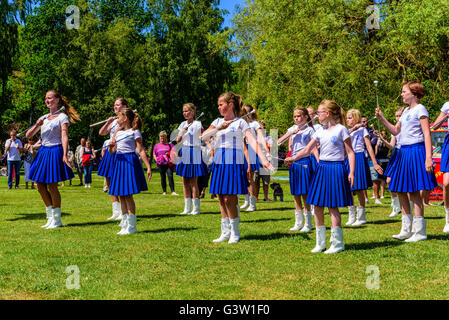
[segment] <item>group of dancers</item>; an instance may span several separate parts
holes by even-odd
[[[349,214],[346,225],[359,226],[367,223],[364,193],[372,184],[366,151],[378,173],[387,176],[394,206],[393,215],[402,212],[401,232],[392,238],[413,242],[427,239],[423,202],[419,191],[433,189],[436,185],[433,164],[428,111],[420,102],[425,94],[425,87],[417,82],[408,82],[402,88],[402,99],[407,106],[396,113],[396,125],[391,124],[384,116],[380,108],[376,108],[376,116],[394,137],[393,144],[395,148],[385,173],[377,162],[369,138],[369,134],[361,121],[361,113],[354,108],[346,112],[335,101],[323,100],[316,109],[297,107],[293,112],[294,125],[278,140],[278,146],[288,139],[293,153],[283,161],[289,165],[290,189],[295,201],[295,224],[291,231],[309,232],[313,229],[312,215],[315,221],[316,245],[311,252],[337,253],[344,250],[343,231],[339,207],[348,207]],[[255,211],[254,171],[263,170],[274,171],[263,131],[256,119],[256,112],[252,106],[243,104],[241,96],[229,91],[217,97],[220,116],[205,131],[196,115],[196,107],[190,103],[183,105],[182,110],[185,121],[178,127],[176,173],[183,177],[184,201],[185,205],[182,214],[200,214],[200,203],[197,179],[207,173],[201,147],[203,142],[213,149],[209,193],[218,195],[221,217],[221,235],[212,242],[238,243],[240,239],[239,225],[241,208],[248,207],[247,211]],[[114,106],[115,117],[110,117],[99,131],[100,135],[111,135],[102,148],[107,148],[97,173],[106,178],[111,198],[113,215],[109,219],[121,220],[119,235],[136,233],[136,210],[133,195],[148,189],[147,184],[151,177],[151,167],[142,145],[142,121],[138,114],[129,107],[125,99],[116,99]],[[34,181],[47,209],[47,229],[61,227],[61,200],[57,183],[74,177],[67,159],[69,123],[79,119],[77,113],[62,95],[55,91],[48,91],[45,100],[50,113],[40,118],[27,133],[27,138],[32,138],[40,129],[42,144],[30,168],[30,179]],[[444,196],[446,223],[443,232],[449,232],[449,139],[445,139],[442,151],[441,170],[444,174]],[[331,245],[327,249],[324,210],[327,206],[331,219]],[[442,122],[449,113],[449,103],[445,103],[436,122]],[[239,206],[239,195],[245,195],[245,205]],[[136,151],[147,168],[146,177]],[[357,195],[358,207],[354,206],[353,194]],[[60,111],[63,105],[66,113]]]

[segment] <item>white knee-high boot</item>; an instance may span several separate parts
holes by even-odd
[[[44,225],[40,227],[42,228],[46,228],[51,224],[53,216],[53,208],[50,204],[50,206],[46,207],[46,213],[47,223]]]
[[[304,216],[301,210],[296,210],[295,213],[295,224],[293,228],[290,228],[290,231],[296,231],[301,230],[304,224],[303,222],[304,218]]]
[[[305,233],[310,231],[313,229],[312,220],[312,214],[310,211],[306,211],[304,214],[304,225],[302,229],[300,231],[301,233]]]
[[[125,231],[121,234],[125,235],[130,234],[138,232],[137,231],[136,225],[137,219],[135,214],[128,214],[128,216],[127,225]]]
[[[449,208],[445,208],[445,217],[446,223],[444,229],[443,228],[443,233],[449,233]]]
[[[230,219],[228,218],[222,218],[221,221],[221,234],[219,238],[213,240],[214,244],[215,243],[223,242],[229,240],[231,233]]]
[[[395,197],[391,199],[393,200],[392,201],[391,205],[392,207],[392,211],[389,217],[396,217],[401,211],[400,203],[399,201],[399,197]]]
[[[353,225],[356,221],[356,210],[355,206],[351,206],[349,207],[348,208],[348,220],[346,224],[344,225]]]
[[[120,215],[121,213],[121,207],[120,202],[116,201],[114,202],[112,202],[112,216],[107,219],[108,220],[116,220],[119,216],[118,207],[120,207]]]
[[[233,243],[238,243],[240,238],[239,228],[239,224],[240,218],[238,217],[234,219],[230,219],[230,238],[228,242],[228,243],[232,244]]]
[[[425,240],[427,239],[426,228],[426,220],[422,217],[414,217],[413,222],[414,226],[414,230],[413,235],[409,238],[404,241],[406,242],[416,242],[420,241]]]
[[[247,212],[251,212],[256,210],[256,197],[254,196],[250,196],[249,199],[249,206],[246,210]]]
[[[243,197],[244,195],[244,200],[245,200],[243,205],[239,207],[241,208],[239,209],[243,209],[247,207],[248,207],[249,203],[249,194],[244,194]]]
[[[333,233],[332,239],[333,238],[332,244],[330,248],[323,253],[328,254],[330,254],[337,253],[344,250],[343,235],[343,229],[340,227],[335,227],[334,229],[333,227],[331,232]]]
[[[122,220],[120,224],[118,225],[121,226],[121,230],[116,234],[124,234],[124,232],[126,232],[128,226],[128,222],[129,214],[123,214],[122,216]]]
[[[364,224],[367,223],[366,216],[366,211],[365,207],[357,207],[357,216],[356,221],[351,225],[354,226],[359,226]]]
[[[179,214],[181,214],[182,215],[190,213],[192,206],[192,198],[184,198],[185,202],[185,207],[183,212]]]
[[[317,253],[326,250],[326,228],[323,224],[323,226],[316,226],[316,244],[315,248],[310,251],[313,253]]]
[[[61,219],[61,208],[53,208],[53,217],[51,222],[47,229],[52,229],[56,228],[64,226],[63,225]]]
[[[404,240],[409,238],[413,235],[412,234],[413,214],[403,214],[402,217],[402,223],[401,230],[400,234],[396,235],[393,235],[392,237],[399,240]]]
[[[200,200],[199,198],[197,199],[193,199],[193,208],[191,212],[190,211],[189,215],[196,215],[200,213]]]

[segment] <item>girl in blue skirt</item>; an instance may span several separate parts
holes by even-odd
[[[390,149],[394,149],[391,155],[387,166],[384,173],[384,176],[387,177],[386,181],[389,186],[391,179],[391,173],[395,170],[396,162],[400,148],[401,144],[400,140],[401,132],[397,136],[392,135],[390,141],[386,141],[382,136],[375,131],[375,135]],[[395,217],[401,212],[401,208],[399,200],[398,194],[390,190],[391,196],[391,203],[392,211],[389,217]],[[402,115],[403,107],[402,107],[397,110],[395,114],[396,122],[397,123]]]
[[[108,136],[112,137],[119,126],[117,121],[118,113],[122,110],[129,107],[127,101],[123,98],[118,98],[114,103],[114,112],[117,116],[110,117],[106,123],[100,128],[99,133],[100,135],[105,136],[110,135]],[[115,153],[111,154],[109,152],[105,152],[103,157],[98,167],[97,174],[105,178],[108,190],[110,185],[110,180],[112,176],[113,172],[113,166],[116,155]],[[120,202],[119,197],[112,195],[110,197],[112,204],[112,216],[106,220],[122,220],[122,214]]]
[[[355,155],[355,174],[354,187],[351,188],[351,191],[356,193],[359,203],[359,205],[356,210],[355,206],[349,206],[349,218],[346,225],[358,226],[367,223],[366,216],[365,199],[364,190],[366,190],[373,185],[367,158],[365,156],[365,151],[366,149],[373,163],[374,168],[379,174],[383,174],[383,170],[377,162],[370,140],[369,134],[366,128],[362,126],[361,115],[360,111],[356,109],[350,109],[347,113],[347,125],[352,128],[350,131],[352,145]],[[346,157],[345,162],[348,172],[349,170],[349,163]]]
[[[324,127],[313,134],[309,144],[294,156],[285,159],[287,163],[291,163],[308,155],[319,142],[320,146],[320,153],[318,166],[313,177],[310,185],[306,203],[315,205],[316,243],[316,247],[310,252],[323,252],[326,248],[326,228],[324,224],[324,207],[328,207],[331,216],[332,226],[331,237],[332,246],[324,252],[328,254],[340,252],[344,249],[343,238],[343,231],[341,227],[341,217],[338,207],[346,207],[352,205],[351,189],[354,185],[355,156],[352,148],[351,139],[348,129],[345,126],[345,115],[344,111],[336,102],[329,100],[323,100],[318,108],[318,118],[320,122]],[[350,172],[348,172],[344,164],[345,150],[348,156]]]
[[[182,177],[185,204],[184,211],[180,214],[186,214],[195,215],[200,213],[200,202],[198,184],[198,177],[208,174],[202,160],[200,136],[203,128],[200,121],[195,120],[196,109],[193,103],[187,103],[183,105],[183,115],[186,121],[182,122],[178,128],[179,131],[177,139],[178,144],[182,142],[182,148],[179,154],[178,162],[176,166],[176,174]],[[193,209],[191,208],[193,201]]]
[[[142,166],[140,161],[136,153],[136,149],[147,168],[147,177],[149,182],[151,178],[151,167],[142,144],[142,137],[141,133],[142,123],[140,116],[130,108],[124,108],[119,112],[117,121],[118,127],[111,139],[108,150],[111,154],[116,153],[116,157],[113,166],[113,171],[110,182],[109,190],[109,194],[120,198],[121,209],[122,213],[122,227],[118,234],[125,235],[137,232],[136,225],[136,210],[133,195],[148,190],[146,181]]]
[[[312,222],[312,215],[310,205],[306,203],[309,187],[313,174],[312,162],[308,153],[304,157],[299,159],[289,166],[289,170],[290,192],[294,196],[295,206],[295,225],[290,231],[308,232],[313,229]],[[311,122],[307,109],[303,108],[295,108],[293,112],[293,118],[295,125],[289,128],[287,132],[278,141],[278,146],[288,138],[292,138],[292,150],[291,157],[293,157],[300,151],[308,145],[315,131]],[[318,154],[315,147],[312,153]],[[301,197],[304,202],[304,212]]]
[[[266,142],[264,133],[257,119],[257,113],[254,112],[245,118],[249,126],[251,133],[257,142],[257,149],[254,149],[246,142],[244,146],[246,154],[247,175],[249,183],[248,192],[250,194],[244,195],[245,201],[243,205],[239,208],[242,209],[248,207],[246,211],[251,212],[256,210],[256,191],[255,172],[261,171],[261,166],[259,157],[257,155],[257,151],[261,148],[265,155],[267,154],[266,146]],[[247,114],[254,110],[256,110],[250,105],[243,105],[243,113]]]
[[[61,214],[61,197],[58,187],[58,182],[69,180],[74,177],[73,171],[68,160],[68,131],[69,123],[73,123],[80,119],[75,109],[70,105],[65,97],[55,90],[52,90],[46,93],[45,100],[46,105],[49,109],[50,113],[38,119],[35,125],[27,131],[26,136],[30,140],[40,129],[41,133],[41,145],[31,165],[29,175],[30,180],[35,181],[37,185],[37,189],[41,196],[46,208],[47,223],[42,228],[50,229],[62,227]],[[65,108],[64,113],[58,111],[64,106]]]
[[[426,230],[426,222],[424,218],[424,209],[422,199],[420,195],[420,190],[432,190],[436,185],[436,180],[433,171],[432,151],[431,138],[429,124],[429,116],[426,107],[419,102],[425,95],[425,88],[421,83],[413,81],[403,85],[401,95],[405,104],[409,105],[403,112],[397,124],[393,125],[385,119],[379,107],[376,110],[376,115],[382,122],[390,133],[394,135],[401,133],[401,150],[397,157],[395,170],[391,173],[390,190],[398,193],[402,211],[402,225],[401,232],[397,235],[393,235],[393,238],[410,242],[414,242],[427,239]],[[414,202],[415,220],[411,214],[410,201]]]
[[[238,194],[247,194],[248,183],[244,163],[243,139],[246,138],[250,146],[257,152],[263,167],[271,170],[275,169],[271,165],[267,160],[261,148],[257,149],[257,141],[250,132],[248,123],[240,117],[242,113],[242,100],[240,96],[232,92],[228,92],[221,95],[218,99],[218,107],[220,114],[225,118],[215,120],[207,130],[203,133],[202,140],[206,140],[215,135],[216,142],[210,184],[210,193],[217,194],[219,198],[220,208],[222,218],[221,223],[221,236],[213,242],[221,242],[229,240],[228,243],[237,243],[240,238],[239,227]]]
[[[441,152],[441,156],[440,171],[443,172],[443,197],[445,209],[445,217],[446,221],[445,226],[442,233],[449,233],[449,145],[449,138],[446,134]],[[443,123],[445,118],[447,119],[449,112],[449,102],[445,102],[442,107],[440,114],[437,118],[434,123],[437,124],[432,128],[435,130],[439,128]],[[437,123],[442,122],[439,124]]]

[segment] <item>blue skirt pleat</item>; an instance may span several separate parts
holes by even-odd
[[[116,152],[112,154],[111,154],[107,151],[106,151],[98,167],[97,174],[102,177],[111,178],[113,173],[113,167],[116,156]]]
[[[396,169],[397,158],[400,156],[400,149],[394,148],[394,150],[390,158],[387,166],[384,173],[384,176],[389,177],[391,177],[393,171],[397,170]]]
[[[247,172],[245,169],[243,151],[234,149],[223,149],[221,148],[216,150],[214,156],[214,160],[210,183],[209,192],[213,194],[222,194],[226,195],[239,194],[247,194],[249,183],[247,177]]]
[[[179,153],[178,158],[178,162],[176,166],[176,174],[183,177],[188,178],[197,177],[202,176],[207,174],[207,171],[204,162],[202,161],[202,157],[201,148],[197,147],[182,147]]]
[[[354,186],[351,190],[352,191],[362,190],[366,190],[374,185],[371,178],[370,169],[368,162],[368,160],[365,156],[364,152],[355,153],[355,157]],[[348,158],[345,158],[345,167],[349,175],[350,171]]]
[[[310,155],[311,164],[312,168],[312,170],[314,173],[318,165],[318,163],[315,157],[316,156]]]
[[[326,161],[320,160],[317,168],[314,174],[310,185],[306,203],[311,204],[316,206],[333,208],[336,207],[343,207],[352,206],[353,202],[351,194],[350,185],[348,179],[348,174],[343,161]]]
[[[441,154],[440,171],[443,172],[449,172],[449,137],[447,134],[446,136],[442,147]]]
[[[292,195],[304,195],[308,193],[310,183],[312,179],[313,174],[312,163],[309,156],[304,158],[300,159],[290,165],[289,170],[289,174],[290,190]]]
[[[416,144],[401,146],[400,154],[396,159],[396,164],[395,169],[391,174],[391,179],[389,187],[390,191],[397,192],[415,192],[423,190],[431,190],[435,188],[436,184],[436,179],[434,173],[428,174],[425,169],[425,147],[424,143],[418,143]]]
[[[68,167],[63,161],[63,149],[62,145],[58,145],[49,147],[43,146],[40,147],[30,167],[29,175],[29,179],[36,182],[43,183],[55,183],[72,179],[74,176],[73,170]]]
[[[135,152],[121,154],[117,153],[116,155],[109,187],[109,194],[117,196],[126,196],[139,193],[148,190],[146,179],[142,166]]]

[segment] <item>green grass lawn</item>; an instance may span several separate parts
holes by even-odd
[[[94,174],[93,188],[61,187],[64,228],[49,230],[39,228],[45,223],[45,209],[37,190],[24,190],[22,175],[21,190],[8,190],[5,176],[0,179],[0,299],[269,299],[449,299],[449,236],[441,233],[445,223],[443,207],[426,208],[428,240],[410,244],[392,239],[391,235],[399,233],[401,225],[400,218],[388,218],[391,211],[389,195],[384,201],[384,205],[374,205],[371,200],[367,207],[368,224],[358,227],[344,227],[345,252],[333,255],[313,254],[309,252],[315,245],[315,230],[306,234],[288,231],[294,224],[294,204],[289,192],[288,181],[280,181],[285,193],[284,202],[270,203],[258,202],[258,211],[250,213],[242,212],[240,226],[241,240],[239,244],[211,243],[220,233],[219,203],[208,195],[201,202],[202,214],[195,216],[180,216],[184,206],[180,177],[175,177],[177,196],[162,196],[159,175],[155,169],[148,191],[135,196],[138,220],[138,233],[119,237],[117,222],[105,220],[112,215],[109,196],[102,192],[103,179]],[[379,290],[368,289],[366,284],[372,275],[366,271],[368,266],[377,266],[379,270]],[[65,271],[71,265],[79,269],[79,289],[68,289],[67,284],[75,276]],[[330,235],[330,217],[326,214],[327,240]],[[342,208],[342,222],[347,222],[347,208]],[[276,175],[288,176],[288,171],[280,171]]]

